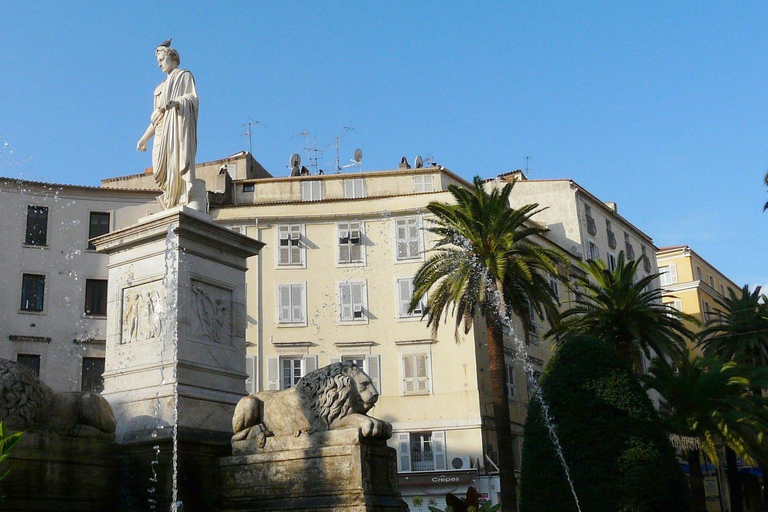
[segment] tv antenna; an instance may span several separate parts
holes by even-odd
[[[353,157],[350,161],[352,163],[342,166],[341,166],[339,170],[351,167],[359,166],[359,172],[363,172],[362,161],[363,156],[361,148],[357,148],[354,152]]]
[[[253,154],[252,147],[252,125],[256,124],[260,125],[266,128],[269,128],[259,121],[250,119],[252,120],[247,123],[242,124],[243,127],[246,128],[245,132],[240,135],[243,136],[247,136],[249,141],[249,153]]]
[[[340,139],[350,131],[354,130],[354,128],[350,126],[344,126],[342,132],[335,137],[336,154],[335,159],[335,166],[336,172],[340,172],[341,169],[340,164]],[[326,148],[331,145],[329,144]]]
[[[307,151],[307,161],[311,160],[310,159],[309,149],[310,145],[310,133],[309,131],[305,129],[305,130],[299,133],[292,136],[292,138],[305,137],[306,137],[306,145],[304,149]]]
[[[530,178],[529,171],[529,164],[530,156],[526,156],[526,160],[525,175],[526,179],[528,179]]]

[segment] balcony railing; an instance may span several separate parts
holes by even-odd
[[[629,260],[634,260],[635,258],[635,253],[632,244],[627,241],[626,243],[625,241],[625,251],[626,255]]]
[[[617,245],[617,243],[615,235],[613,231],[608,230],[607,232],[608,240],[608,244],[611,249],[615,249]]]
[[[643,265],[646,272],[651,272],[652,269],[650,261],[647,255],[643,255]]]
[[[587,221],[587,227],[589,234],[593,236],[597,234],[597,230],[595,221],[593,217],[589,216],[586,217]]]

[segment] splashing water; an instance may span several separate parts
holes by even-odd
[[[528,356],[527,347],[514,328],[510,318],[505,312],[503,292],[496,288],[496,284],[487,268],[480,260],[474,252],[471,242],[461,234],[454,231],[448,237],[451,244],[464,250],[469,257],[469,262],[477,282],[485,281],[486,290],[490,291],[489,295],[502,322],[504,330],[510,333],[515,347],[514,354],[515,360],[523,367],[529,388],[532,392],[533,399],[538,401],[541,407],[544,422],[567,480],[578,511],[581,512],[580,504],[573,480],[561,444],[557,435],[555,422],[551,416],[549,406],[544,397],[543,392],[535,377],[535,370]]]
[[[171,512],[183,510],[182,502],[178,500],[178,422],[179,410],[178,387],[178,339],[177,328],[170,331],[170,343],[172,351],[173,416],[172,435],[173,450],[172,461],[172,499]],[[166,240],[164,288],[166,292],[167,311],[177,311],[176,294],[178,287],[178,252],[179,246],[178,237],[173,231],[173,227],[169,225]]]

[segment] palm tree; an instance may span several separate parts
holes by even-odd
[[[699,335],[699,344],[703,349],[705,354],[716,355],[726,360],[732,360],[756,367],[768,366],[768,304],[768,300],[758,285],[751,293],[746,284],[739,294],[729,289],[729,296],[715,298],[715,303],[720,307],[707,318],[703,329]],[[757,461],[765,479],[768,474],[768,459],[762,458]],[[763,485],[763,503],[768,505],[768,485]],[[752,390],[756,396],[762,393],[761,386],[755,386]],[[740,497],[740,486],[736,491],[736,502]],[[729,457],[736,459],[732,453],[728,453]]]
[[[663,291],[652,285],[658,274],[652,274],[636,281],[637,269],[642,260],[625,260],[624,253],[620,252],[614,269],[610,270],[602,260],[591,259],[580,264],[586,274],[573,276],[575,283],[570,285],[577,298],[566,310],[562,312],[547,336],[554,336],[562,342],[570,336],[584,334],[596,336],[615,346],[623,360],[637,370],[643,353],[650,358],[652,350],[657,355],[679,355],[688,339],[694,336],[683,322],[699,323],[694,318],[662,303]]]
[[[716,357],[691,357],[687,350],[674,367],[663,358],[654,358],[647,374],[642,379],[647,388],[654,389],[660,394],[662,401],[660,413],[674,445],[686,453],[690,474],[690,484],[694,502],[695,512],[706,512],[706,500],[700,462],[700,450],[704,451],[711,460],[719,460],[718,449],[722,446],[728,447],[733,455],[728,462],[729,468],[736,469],[736,455],[749,460],[759,457],[765,452],[762,433],[768,428],[768,410],[764,409],[768,401],[761,396],[751,394],[751,386],[768,386],[768,368],[757,369],[732,362],[724,362]],[[740,495],[740,483],[732,478],[735,471],[729,473],[729,484],[734,510],[738,510],[733,495]]]
[[[547,273],[556,274],[556,263],[563,261],[561,254],[531,242],[531,238],[548,231],[528,221],[538,210],[536,203],[513,209],[508,202],[514,182],[486,193],[482,178],[475,176],[473,189],[469,190],[453,185],[448,188],[456,204],[432,202],[426,207],[434,216],[431,226],[425,229],[438,236],[431,256],[419,269],[414,279],[414,293],[411,310],[415,309],[424,297],[428,296],[425,314],[435,336],[443,315],[454,314],[456,340],[463,324],[465,334],[469,332],[478,316],[484,317],[488,343],[491,391],[499,450],[501,500],[507,510],[517,510],[516,485],[513,462],[511,422],[507,395],[503,340],[504,326],[510,325],[507,316],[510,310],[521,319],[526,335],[532,324],[531,309],[540,314],[552,315],[556,310],[554,294],[548,286]]]

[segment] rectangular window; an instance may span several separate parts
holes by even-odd
[[[421,175],[413,177],[414,187],[414,193],[433,192],[433,175]]]
[[[87,248],[90,250],[95,250],[95,246],[91,243],[90,239],[109,233],[110,229],[110,214],[107,212],[90,212],[89,229],[89,233],[88,237],[89,239]]]
[[[511,357],[507,357],[505,364],[506,370],[507,388],[508,398],[513,401],[516,397],[516,387],[515,378],[514,363]]]
[[[322,182],[318,180],[314,180],[310,181],[306,181],[302,182],[302,201],[317,201],[322,200]]]
[[[416,395],[429,394],[430,390],[429,385],[429,356],[425,353],[419,354],[405,354],[402,356],[403,372],[403,391],[404,395]]]
[[[616,257],[612,254],[608,253],[608,267],[611,272],[613,272],[616,268]]]
[[[303,357],[297,356],[280,357],[278,356],[269,357],[267,367],[267,389],[272,390],[287,389],[297,384],[301,377],[317,369],[317,355],[307,355]],[[255,373],[255,367],[253,371]]]
[[[606,219],[606,231],[608,240],[608,244],[611,249],[615,249],[617,245],[615,234],[612,230],[612,226],[610,221]]]
[[[26,366],[32,369],[36,375],[40,376],[41,356],[36,354],[17,354],[17,362]]]
[[[720,287],[720,291],[721,295],[725,296],[725,287],[721,282]]]
[[[398,448],[399,468],[400,472],[445,471],[446,465],[445,431],[439,431],[427,432],[398,433]]]
[[[278,324],[305,324],[304,284],[284,284],[278,286],[278,297],[279,303]]]
[[[626,232],[624,232],[625,246],[625,252],[627,259],[631,260],[635,260],[635,254],[633,245],[631,243],[630,235]],[[641,246],[643,257],[645,254],[645,247]]]
[[[714,279],[712,275],[708,275],[708,280],[709,286],[713,289],[715,289],[715,283]]]
[[[396,220],[397,259],[401,260],[416,259],[421,257],[422,249],[422,236],[419,217],[409,217]]]
[[[280,358],[281,370],[281,389],[287,389],[296,385],[302,376],[302,358]]]
[[[45,279],[45,275],[29,274],[23,274],[21,305],[20,309],[26,311],[43,311],[44,307]]]
[[[25,244],[35,246],[47,246],[48,207],[40,206],[28,205],[26,224],[26,229]]]
[[[364,299],[364,282],[347,282],[339,284],[339,300],[340,322],[353,322],[366,321],[367,319],[364,313],[365,308]]]
[[[97,393],[101,393],[104,388],[104,382],[103,375],[105,368],[105,359],[96,357],[84,357],[83,362],[81,380],[81,391],[85,391]]]
[[[660,286],[667,286],[678,282],[678,280],[676,268],[676,264],[669,264],[671,265],[659,267],[660,279]]]
[[[539,335],[539,326],[537,320],[537,314],[533,305],[531,301],[527,301],[531,323],[531,328],[528,334],[528,342],[535,345],[538,345],[540,340]]]
[[[534,389],[538,387],[538,384],[542,374],[542,366],[536,363],[532,363],[532,372],[527,375],[528,385],[528,396],[529,400],[533,397]]]
[[[598,246],[592,242],[588,242],[588,249],[587,258],[595,260],[600,258]]]
[[[243,187],[242,191],[245,193],[252,192],[250,193],[254,192],[255,189],[255,185],[253,184],[244,184]]]
[[[597,233],[596,223],[594,218],[592,216],[592,211],[590,206],[585,204],[584,206],[585,210],[585,215],[587,223],[587,230],[590,235],[595,236]]]
[[[338,224],[338,263],[342,264],[359,263],[363,263],[363,250],[362,237],[363,235],[362,222],[342,222]]]
[[[399,303],[398,316],[401,318],[420,318],[425,310],[426,305],[424,297],[422,299],[417,307],[414,311],[409,313],[409,308],[413,297],[414,289],[414,278],[402,278],[397,280]]]
[[[361,198],[365,197],[364,182],[363,178],[358,178],[354,179],[344,179],[344,198]]]
[[[246,371],[247,377],[245,383],[246,394],[252,394],[257,392],[257,356],[246,355]]]
[[[554,276],[550,275],[549,278],[549,286],[554,295],[558,300],[559,298],[559,284],[558,279]]]
[[[278,226],[278,266],[301,266],[304,262],[304,245],[302,239],[302,226],[298,224],[282,225]]]
[[[671,301],[663,304],[668,307],[680,312],[682,312],[682,301],[679,299],[675,299]]]
[[[107,309],[107,280],[95,279],[86,279],[85,302],[85,307],[84,312],[88,315],[106,315]]]
[[[700,267],[698,266],[696,266],[696,279],[700,281],[704,278],[702,276],[702,271]]]

